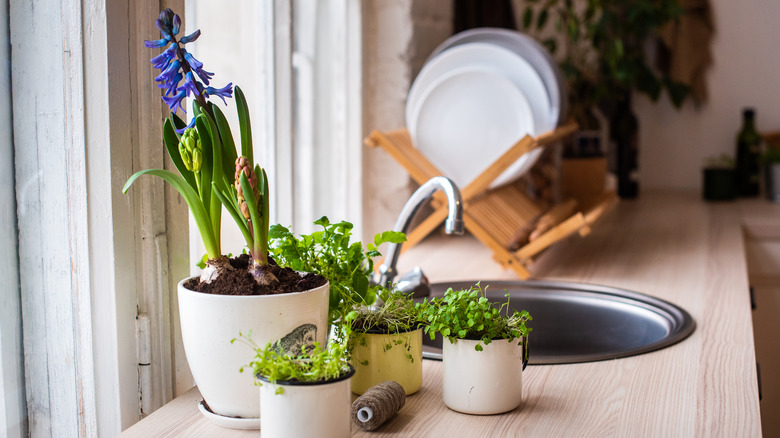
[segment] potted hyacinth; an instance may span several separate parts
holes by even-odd
[[[449,408],[464,413],[484,415],[503,413],[515,409],[522,402],[522,371],[528,363],[527,343],[530,330],[525,324],[532,319],[526,310],[509,312],[509,293],[506,301],[497,307],[488,300],[486,290],[478,284],[468,289],[456,291],[450,287],[442,298],[435,298],[422,304],[428,325],[425,330],[433,340],[438,332],[450,341],[443,343],[443,400]]]
[[[131,177],[124,188],[125,193],[137,178],[147,174],[162,178],[176,189],[187,203],[207,251],[205,268],[200,276],[182,280],[177,287],[183,343],[190,368],[208,409],[216,415],[226,417],[259,418],[259,395],[251,376],[238,372],[254,353],[244,345],[230,343],[239,332],[250,333],[256,343],[277,342],[285,352],[296,354],[317,342],[324,345],[328,328],[328,282],[322,275],[301,273],[277,266],[268,256],[269,210],[269,188],[265,171],[253,161],[251,128],[247,103],[239,87],[235,87],[235,99],[239,122],[240,154],[226,118],[219,108],[208,99],[217,96],[223,101],[233,96],[232,83],[220,89],[208,86],[213,75],[185,49],[185,45],[199,38],[200,30],[177,39],[181,25],[181,18],[166,8],[155,22],[162,36],[159,40],[144,42],[147,48],[166,48],[163,52],[150,60],[161,73],[155,80],[164,91],[162,98],[171,110],[170,117],[164,122],[163,138],[166,149],[178,173],[157,169],[142,170]],[[230,214],[248,243],[249,253],[230,259],[222,254],[220,243],[221,214],[223,205]],[[187,124],[175,114],[179,110],[184,111],[184,98],[193,98],[193,116]]]

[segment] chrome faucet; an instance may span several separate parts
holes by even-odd
[[[404,206],[394,226],[394,231],[406,232],[415,214],[425,201],[432,197],[437,190],[441,190],[445,193],[448,204],[448,216],[445,222],[445,233],[458,235],[463,234],[464,230],[462,197],[458,188],[449,178],[438,176],[430,179],[415,191]],[[379,268],[379,284],[390,287],[397,274],[396,267],[402,244],[391,243],[388,248],[386,260]],[[414,270],[419,273],[418,277],[425,279],[418,267]]]

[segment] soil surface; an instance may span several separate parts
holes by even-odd
[[[316,274],[308,273],[302,276],[297,272],[289,268],[281,268],[269,257],[270,270],[279,280],[279,284],[270,287],[257,284],[249,272],[250,257],[246,253],[230,259],[230,264],[234,269],[221,271],[216,279],[210,283],[202,283],[198,277],[191,278],[183,284],[188,289],[200,292],[222,295],[271,295],[306,291],[321,286],[327,282],[326,278]]]

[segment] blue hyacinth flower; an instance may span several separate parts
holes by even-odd
[[[181,29],[181,18],[170,9],[164,9],[154,23],[162,36],[160,40],[144,41],[144,45],[149,48],[160,48],[168,46],[164,51],[150,60],[153,66],[161,72],[154,80],[158,83],[158,87],[165,90],[162,98],[171,111],[175,112],[179,109],[185,112],[183,100],[188,97],[194,97],[202,106],[207,107],[206,99],[212,96],[218,97],[226,104],[225,98],[232,98],[232,82],[223,88],[217,88],[208,86],[214,74],[203,69],[203,63],[198,60],[184,48],[186,44],[197,40],[201,33],[199,29],[177,41],[176,37]],[[195,122],[190,121],[188,127]]]

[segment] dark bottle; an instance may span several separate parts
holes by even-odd
[[[616,167],[618,195],[626,200],[638,197],[639,187],[637,175],[638,171],[638,122],[632,110],[630,98],[626,97],[619,100],[610,123],[610,137],[616,152]]]
[[[737,137],[737,161],[736,165],[737,177],[737,189],[739,196],[757,196],[759,193],[759,159],[761,138],[755,127],[755,111],[751,108],[743,110],[743,126]]]

